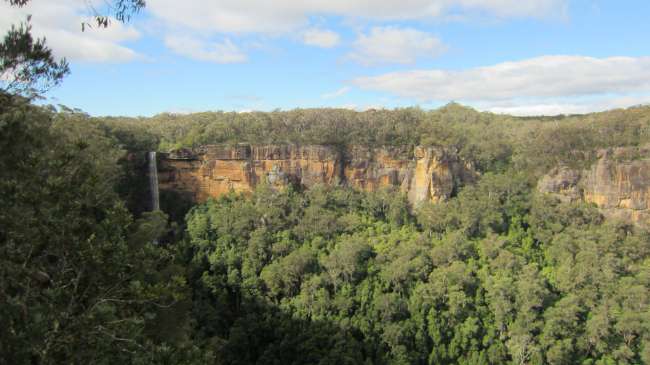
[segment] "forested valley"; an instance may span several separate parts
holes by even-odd
[[[522,118],[481,112],[453,103],[430,112],[416,108],[359,112],[339,109],[300,109],[276,112],[163,114],[150,118],[91,117],[80,111],[62,107],[38,106],[19,96],[2,93],[0,100],[0,364],[650,364],[650,236],[645,229],[623,221],[605,219],[594,205],[563,201],[536,191],[539,178],[557,165],[589,166],[601,148],[646,146],[650,141],[650,107],[637,107],[577,116]],[[205,145],[238,143],[391,146],[438,146],[455,151],[475,167],[481,178],[457,190],[449,201],[411,206],[403,194],[389,189],[366,193],[341,185],[278,189],[262,184],[251,194],[230,194],[193,206],[161,195],[161,211],[147,211],[146,152]]]

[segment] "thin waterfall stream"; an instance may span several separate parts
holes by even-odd
[[[152,211],[158,210],[160,209],[159,200],[158,171],[157,173],[157,158],[155,150],[154,152],[149,152],[148,156],[149,158],[149,182],[151,194],[151,201]]]

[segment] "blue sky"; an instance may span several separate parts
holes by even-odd
[[[304,108],[308,107],[389,108],[417,105],[428,110],[455,100],[482,110],[525,115],[538,114],[579,113],[650,103],[650,61],[648,47],[650,1],[546,0],[274,0],[147,0],[147,9],[126,24],[115,23],[109,29],[81,32],[80,24],[90,13],[86,0],[35,0],[24,10],[11,9],[3,2],[0,6],[0,30],[32,13],[35,33],[46,36],[56,55],[68,57],[72,72],[59,87],[48,93],[48,102],[76,107],[95,115],[149,116],[162,112],[188,112],[212,110],[242,111]]]

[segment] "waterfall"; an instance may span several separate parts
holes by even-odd
[[[151,204],[153,212],[160,209],[159,202],[159,191],[158,180],[157,163],[156,152],[149,152],[148,156],[149,158],[149,183],[151,194]]]

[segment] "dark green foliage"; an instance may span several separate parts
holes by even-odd
[[[69,65],[65,59],[55,60],[52,50],[47,47],[45,38],[34,39],[31,33],[30,16],[28,16],[26,22],[20,23],[17,27],[14,23],[0,43],[0,92],[22,95],[31,98],[39,97],[51,88],[58,85],[69,72]],[[98,27],[108,27],[113,16],[120,22],[128,21],[132,16],[145,6],[145,0],[113,0],[105,2],[100,9],[96,8],[89,1],[87,4]],[[28,5],[31,0],[6,0],[11,6],[22,7]],[[85,22],[80,24],[83,30],[88,26],[94,26]]]
[[[195,325],[198,340],[219,356],[217,363],[346,363],[332,355],[353,354],[347,362],[386,364],[543,364],[606,363],[633,364],[645,362],[650,329],[650,282],[649,278],[650,238],[646,232],[624,225],[606,224],[592,206],[562,203],[534,195],[524,175],[508,172],[488,175],[447,203],[422,207],[415,222],[396,193],[362,193],[342,188],[319,187],[304,193],[292,191],[275,192],[265,187],[249,197],[231,195],[194,208],[188,216],[189,245],[194,248],[194,313],[200,316]],[[347,337],[345,344],[334,342],[334,338]]]
[[[13,25],[0,44],[0,91],[21,94],[28,97],[33,97],[41,94],[60,83],[64,76],[69,73],[69,67],[65,59],[59,61],[55,60],[51,50],[46,46],[44,38],[35,40],[31,34],[31,26],[28,21],[17,26]]]
[[[167,218],[162,212],[148,213],[135,222],[114,190],[120,171],[117,161],[122,154],[112,139],[96,127],[73,118],[64,118],[30,105],[23,99],[0,93],[0,263],[0,364],[117,363],[148,363],[154,358],[167,356],[181,359],[198,356],[189,345],[184,327],[189,318],[179,313],[189,302],[183,269],[173,265],[176,261],[173,250],[151,244],[166,230]],[[172,330],[161,332],[155,329],[163,319]],[[175,348],[173,356],[169,352],[169,345]]]
[[[92,118],[91,120],[109,130],[130,149],[147,150],[157,149],[163,151],[181,147],[195,147],[207,144],[322,144],[343,147],[357,145],[373,147],[392,146],[406,147],[406,158],[412,158],[410,147],[417,145],[440,146],[457,153],[470,165],[480,172],[501,173],[513,168],[523,173],[532,181],[551,168],[562,164],[574,167],[588,166],[596,157],[598,149],[622,146],[641,146],[650,143],[650,112],[648,107],[638,107],[564,118],[518,118],[481,112],[452,103],[440,109],[427,111],[413,108],[359,112],[340,109],[301,109],[286,111],[239,113],[214,112],[183,115],[162,114],[149,118]]]
[[[453,103],[434,112],[411,109],[359,113],[343,110],[301,110],[267,113],[204,113],[187,116],[163,115],[148,119],[96,118],[65,108],[58,113],[30,105],[25,99],[0,94],[0,326],[0,363],[23,364],[77,363],[196,364],[638,364],[650,362],[650,233],[624,223],[606,222],[595,207],[579,203],[566,203],[534,193],[537,176],[558,163],[584,167],[596,156],[595,149],[648,143],[648,108],[634,108],[580,117],[521,119],[476,112]],[[448,202],[410,207],[405,196],[392,189],[366,193],[342,187],[317,186],[305,191],[261,186],[250,196],[231,194],[193,207],[188,198],[171,192],[160,194],[163,212],[144,212],[142,201],[148,197],[144,152],[161,148],[237,142],[384,146],[439,145],[457,153],[482,173],[477,183],[460,188]]]

